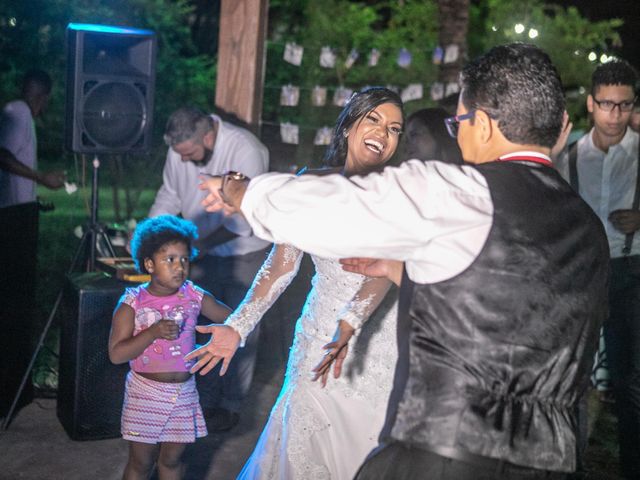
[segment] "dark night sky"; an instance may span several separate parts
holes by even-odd
[[[620,56],[633,64],[640,70],[640,0],[565,0],[563,1],[550,1],[553,3],[564,6],[576,6],[583,16],[591,20],[602,20],[614,18],[619,18],[623,19],[625,23],[619,31],[622,39],[623,45],[622,49],[618,52]]]

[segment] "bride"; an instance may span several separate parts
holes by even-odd
[[[390,285],[387,279],[365,277],[344,271],[338,261],[312,256],[316,272],[301,315],[297,323],[282,389],[256,446],[238,478],[245,479],[352,479],[370,451],[375,447],[383,424],[397,356],[396,337],[396,302],[379,309],[375,315],[384,316],[361,327],[382,301]],[[403,125],[402,103],[397,94],[385,88],[371,87],[355,94],[339,115],[325,160],[334,169],[319,171],[347,175],[366,174],[382,166],[395,153]],[[214,334],[210,342],[186,357],[200,359],[191,371],[207,372],[223,358],[222,375],[238,346],[242,346],[248,335],[296,275],[304,253],[290,245],[275,245],[256,277],[244,300],[222,326],[197,327],[199,331]],[[357,339],[346,359],[347,341],[355,332]],[[323,348],[328,351],[319,367],[314,367]],[[332,365],[335,379],[324,389]],[[321,377],[321,384],[313,382]]]

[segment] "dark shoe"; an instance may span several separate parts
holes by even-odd
[[[239,414],[223,408],[210,408],[202,410],[205,418],[208,430],[212,432],[224,432],[229,431],[237,425],[239,421]]]

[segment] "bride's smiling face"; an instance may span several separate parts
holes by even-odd
[[[348,144],[345,170],[350,173],[365,173],[388,161],[396,151],[403,125],[403,117],[400,108],[392,103],[383,103],[364,115],[352,125],[348,132]]]

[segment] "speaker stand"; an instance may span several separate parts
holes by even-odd
[[[97,154],[92,161],[93,170],[92,175],[91,206],[90,220],[87,225],[73,258],[67,274],[74,272],[78,266],[84,263],[86,272],[95,271],[96,254],[98,241],[102,242],[111,257],[116,257],[114,249],[103,226],[98,223],[98,182],[100,163]],[[61,288],[36,345],[36,347],[16,394],[13,399],[11,406],[1,425],[0,430],[5,431],[12,420],[13,415],[38,355],[44,344],[45,338],[49,331],[62,299],[64,288]]]

